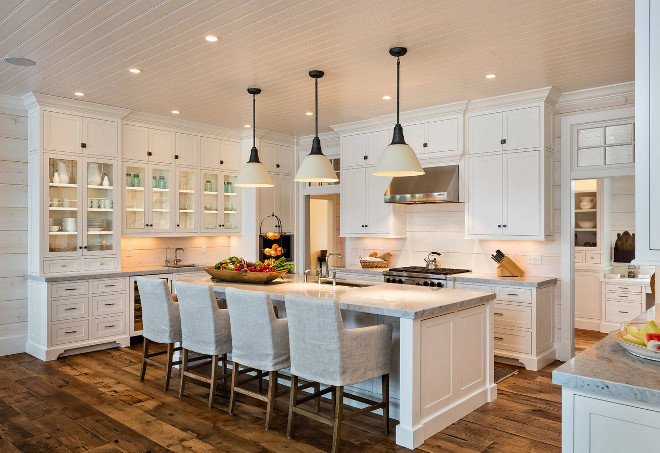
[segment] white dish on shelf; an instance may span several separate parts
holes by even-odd
[[[580,228],[589,229],[594,228],[596,225],[596,221],[594,220],[578,220],[577,223]]]

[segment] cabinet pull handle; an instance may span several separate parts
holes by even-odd
[[[276,164],[276,168],[280,168],[280,164]]]
[[[75,288],[65,288],[66,291],[74,291],[77,289]]]
[[[619,309],[619,313],[624,314],[628,314],[628,312],[626,311],[620,311]]]
[[[428,147],[428,143],[423,143],[423,147],[425,148]]]
[[[504,314],[499,312],[494,312],[494,316],[504,316]]]
[[[495,340],[503,341],[504,339],[501,337],[494,337]]]
[[[65,331],[65,334],[70,334],[78,332],[76,331],[78,330],[74,330],[72,331]]]
[[[152,156],[152,152],[151,151],[147,151],[147,154],[149,157]]]
[[[114,323],[113,325],[107,325],[103,327],[105,328],[111,328],[115,327]]]
[[[80,144],[81,148],[86,148],[87,146],[87,144],[86,143],[82,143]]]
[[[64,264],[61,264],[60,267],[63,268],[68,267]]]
[[[77,308],[75,307],[68,307],[64,309],[66,310],[64,311],[77,310]]]
[[[225,161],[221,160],[219,161],[220,165],[223,165],[225,163],[223,162]]]
[[[82,249],[82,246],[77,247],[80,249]]]
[[[117,286],[114,284],[106,284],[105,286],[106,288],[111,287]]]
[[[112,306],[116,304],[114,303],[106,303],[103,305],[108,306]]]
[[[176,157],[174,158],[178,160],[179,159],[179,155],[177,154],[176,153],[174,157]]]
[[[517,296],[520,294],[514,293],[507,293],[508,296]]]
[[[506,144],[507,140],[505,139],[501,139],[501,143],[500,141],[501,144]]]

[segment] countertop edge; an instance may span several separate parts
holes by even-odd
[[[526,278],[524,277],[494,277],[461,275],[455,275],[450,277],[454,282],[479,283],[487,283],[504,286],[517,286],[538,288],[555,285],[558,280],[556,277],[534,277],[530,276],[529,278],[538,278],[538,281],[512,280],[512,278]]]
[[[23,276],[27,279],[31,281],[48,283],[81,280],[90,280],[108,278],[118,278],[142,275],[153,275],[175,273],[187,273],[203,271],[207,266],[200,265],[192,267],[169,268],[139,269],[123,271],[111,271],[95,273],[80,273],[61,275],[51,275],[45,276],[36,274],[28,273]]]

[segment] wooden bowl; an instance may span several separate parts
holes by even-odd
[[[262,284],[270,282],[274,280],[288,272],[288,270],[268,272],[257,272],[235,271],[216,269],[213,267],[209,267],[204,270],[212,277],[222,281],[247,283]]]

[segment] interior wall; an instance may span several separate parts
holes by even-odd
[[[122,268],[149,266],[159,266],[164,265],[166,248],[170,246],[169,258],[173,260],[175,248],[180,247],[184,249],[181,255],[183,264],[214,264],[221,260],[230,256],[230,237],[224,236],[210,236],[206,237],[148,238],[121,238],[121,262]],[[204,253],[203,246],[207,247]]]
[[[27,112],[18,111],[0,106],[0,318],[0,356],[25,351],[25,345],[27,329],[27,284],[24,276],[27,271],[27,230],[28,220],[27,207],[28,203],[27,196],[28,172],[27,157],[28,153],[27,134]]]

